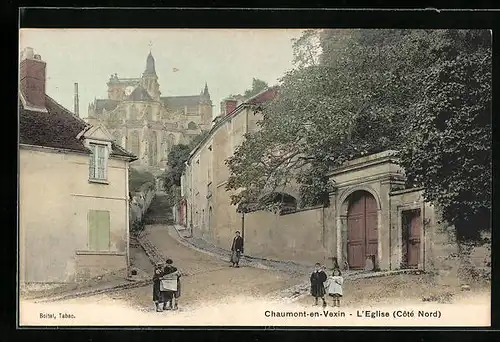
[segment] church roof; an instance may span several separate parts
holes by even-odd
[[[200,101],[200,95],[193,95],[189,96],[175,96],[161,97],[161,100],[167,107],[176,108],[192,105],[197,105]]]
[[[132,93],[128,96],[127,100],[130,101],[151,101],[153,100],[145,88],[140,85],[134,89]]]
[[[95,102],[95,108],[96,112],[102,112],[103,109],[107,110],[105,111],[110,111],[115,109],[121,101],[117,100],[105,99],[97,99]]]
[[[44,113],[36,111],[26,110],[23,105],[21,100],[19,100],[19,140],[21,144],[27,144],[31,145],[65,149],[89,153],[90,151],[84,146],[83,142],[77,138],[78,134],[88,126],[84,121],[77,117],[46,94],[45,106],[48,112]],[[136,157],[113,142],[111,155],[128,157],[136,159]]]

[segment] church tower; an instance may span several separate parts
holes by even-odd
[[[155,70],[155,61],[152,55],[151,50],[147,57],[146,68],[142,76],[142,85],[148,92],[151,97],[156,101],[160,101],[160,92],[159,88],[158,77]]]
[[[205,86],[203,91],[201,92],[200,97],[200,105],[201,119],[202,125],[206,127],[203,129],[209,129],[211,126],[213,118],[212,117],[212,102],[211,100],[207,84],[205,81]]]

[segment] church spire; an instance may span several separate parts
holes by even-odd
[[[151,40],[149,44],[150,50],[150,51],[147,57],[146,66],[146,68],[144,74],[156,75],[155,66],[155,61],[151,51],[152,45]]]
[[[207,84],[207,82],[205,82],[205,86],[203,91],[203,95],[206,96],[210,97],[209,96],[209,92]]]

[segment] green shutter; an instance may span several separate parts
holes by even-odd
[[[110,215],[109,211],[99,211],[98,218],[98,241],[97,250],[109,250],[110,240]]]
[[[109,211],[90,210],[88,215],[89,237],[89,250],[98,251],[105,251],[109,250],[110,240],[110,215]]]
[[[97,246],[98,224],[97,211],[91,210],[90,210],[88,214],[88,218],[89,240],[89,250],[96,250]]]

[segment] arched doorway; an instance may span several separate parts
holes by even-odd
[[[348,197],[347,226],[347,258],[350,269],[364,269],[367,258],[375,257],[371,260],[377,261],[378,247],[378,223],[377,221],[378,211],[376,199],[367,191],[356,191]]]
[[[291,195],[286,193],[278,192],[273,192],[266,195],[261,198],[261,202],[267,204],[278,204],[280,213],[285,214],[283,213],[288,213],[293,212],[297,210],[297,199]]]

